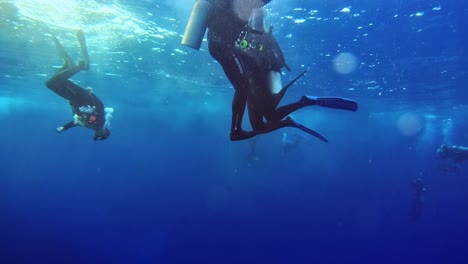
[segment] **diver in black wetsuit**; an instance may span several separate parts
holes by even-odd
[[[58,41],[53,34],[53,39],[60,54],[64,61],[63,67],[46,82],[46,86],[55,93],[69,101],[74,115],[74,120],[56,129],[58,133],[76,126],[83,126],[94,130],[95,134],[92,140],[105,140],[110,136],[110,132],[106,124],[106,113],[102,101],[94,94],[90,88],[85,89],[77,85],[68,79],[80,71],[89,69],[89,60],[87,52],[85,38],[81,30],[76,33],[81,49],[81,59],[78,66],[74,65],[71,58]]]
[[[436,150],[443,161],[440,165],[440,169],[445,172],[451,174],[460,175],[460,163],[464,161],[468,161],[468,147],[460,146],[450,146],[443,144]]]
[[[232,118],[230,140],[237,140],[246,139],[255,136],[255,133],[242,130],[242,122],[247,100],[249,93],[250,82],[254,76],[256,64],[255,59],[249,56],[237,47],[237,42],[240,35],[247,27],[249,18],[250,18],[254,9],[260,7],[269,2],[269,0],[262,2],[258,1],[258,5],[246,6],[252,2],[248,1],[243,5],[235,6],[233,0],[223,0],[219,1],[211,1],[212,5],[207,20],[207,24],[208,32],[207,36],[210,55],[220,63],[227,77],[234,87],[235,92],[232,104]]]
[[[272,0],[209,0],[205,3],[210,6],[205,25],[208,29],[208,38],[209,52],[221,65],[226,75],[235,88],[235,92],[232,104],[232,118],[230,138],[233,141],[247,139],[260,134],[268,133],[283,127],[296,127],[324,141],[328,140],[316,132],[303,126],[287,115],[301,108],[314,105],[356,111],[358,107],[357,103],[351,100],[333,97],[323,98],[304,96],[298,102],[277,108],[286,91],[303,73],[282,89],[280,72],[283,67],[289,69],[286,63],[282,52],[271,32],[264,29],[263,20],[263,6]],[[248,104],[249,116],[253,131],[244,131],[241,126],[246,104]]]
[[[468,160],[468,147],[458,146],[449,146],[442,144],[437,150],[441,158],[450,159],[456,162],[457,163]]]

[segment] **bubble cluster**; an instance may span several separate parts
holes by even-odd
[[[351,53],[347,52],[343,52],[336,56],[333,60],[333,64],[334,68],[338,73],[343,74],[349,74],[353,72],[357,67],[358,61],[356,57],[356,56]]]

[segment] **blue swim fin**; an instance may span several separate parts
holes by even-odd
[[[302,100],[303,100],[307,103],[312,105],[316,105],[324,107],[353,111],[354,112],[358,110],[358,104],[356,101],[349,99],[338,97],[325,97],[307,96],[303,96]]]
[[[293,127],[297,128],[311,135],[316,137],[322,141],[327,142],[328,144],[328,139],[323,136],[319,133],[311,129],[306,127],[292,119],[292,118],[288,116],[284,122],[286,123],[286,126]]]

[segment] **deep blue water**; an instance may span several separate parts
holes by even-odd
[[[322,1],[273,1],[267,7],[267,18],[293,72],[284,72],[283,83],[289,81],[304,69],[309,71],[286,95],[285,102],[292,102],[303,94],[346,96],[360,101],[360,109],[356,113],[320,108],[303,109],[293,116],[327,136],[331,142],[326,144],[292,129],[286,129],[256,138],[256,159],[249,154],[252,141],[230,142],[229,135],[232,88],[219,66],[210,56],[204,43],[200,52],[180,45],[193,0],[159,1],[52,1],[0,1],[0,120],[1,126],[0,167],[0,263],[367,263],[468,263],[468,166],[461,162],[459,175],[441,167],[456,165],[438,158],[436,150],[440,144],[468,145],[467,95],[468,71],[466,3],[460,0]],[[111,138],[102,142],[92,142],[92,131],[77,127],[58,135],[54,129],[72,118],[68,103],[48,90],[43,83],[61,64],[50,36],[54,32],[73,57],[78,57],[78,47],[74,34],[76,28],[85,30],[92,64],[89,72],[82,72],[72,79],[84,86],[91,86],[106,105],[115,108]],[[412,181],[422,178],[427,188],[421,214],[415,219],[410,219],[415,190]],[[339,74],[333,66],[334,57],[345,52],[356,57],[356,68],[348,74]],[[284,132],[299,143],[286,151],[282,140]]]

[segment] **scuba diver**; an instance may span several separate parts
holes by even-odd
[[[83,33],[80,29],[76,34],[81,48],[81,59],[78,65],[74,65],[71,58],[61,45],[55,36],[52,35],[53,39],[61,57],[64,61],[64,64],[60,70],[49,79],[47,80],[46,85],[49,89],[70,102],[71,108],[75,119],[60,127],[55,130],[59,133],[76,126],[81,126],[95,130],[93,140],[106,140],[110,135],[109,127],[113,109],[111,108],[104,108],[104,104],[93,92],[91,88],[84,89],[68,79],[80,71],[89,69],[89,59],[86,46],[85,38]]]
[[[414,221],[418,220],[421,216],[424,202],[424,195],[427,190],[423,181],[421,178],[419,178],[413,181],[413,185],[415,189],[412,206],[410,213],[410,221]]]
[[[460,175],[460,162],[468,160],[468,147],[460,146],[450,146],[443,144],[437,149],[437,151],[440,157],[445,161],[452,160],[453,162],[442,162],[440,166],[441,170],[447,173],[452,173],[457,176]]]
[[[438,152],[440,157],[446,159],[450,159],[456,162],[457,163],[459,163],[463,161],[468,160],[468,147],[458,146],[448,146],[443,144],[438,148],[437,152]]]
[[[233,141],[248,139],[257,135],[271,132],[284,127],[296,127],[328,143],[328,140],[317,132],[302,125],[291,118],[289,114],[304,107],[316,105],[325,107],[356,111],[358,107],[357,101],[336,97],[323,97],[303,96],[299,101],[277,108],[280,102],[288,88],[296,81],[306,73],[302,73],[286,86],[282,88],[281,79],[281,68],[290,69],[278,44],[272,34],[272,29],[265,30],[263,20],[263,6],[272,0],[196,0],[194,7],[181,44],[197,49],[200,48],[203,37],[207,28],[208,47],[211,56],[220,63],[227,77],[234,87],[235,91],[232,103],[232,116],[230,138]],[[242,121],[246,106],[248,107],[250,121],[253,131],[246,131],[242,129]]]

